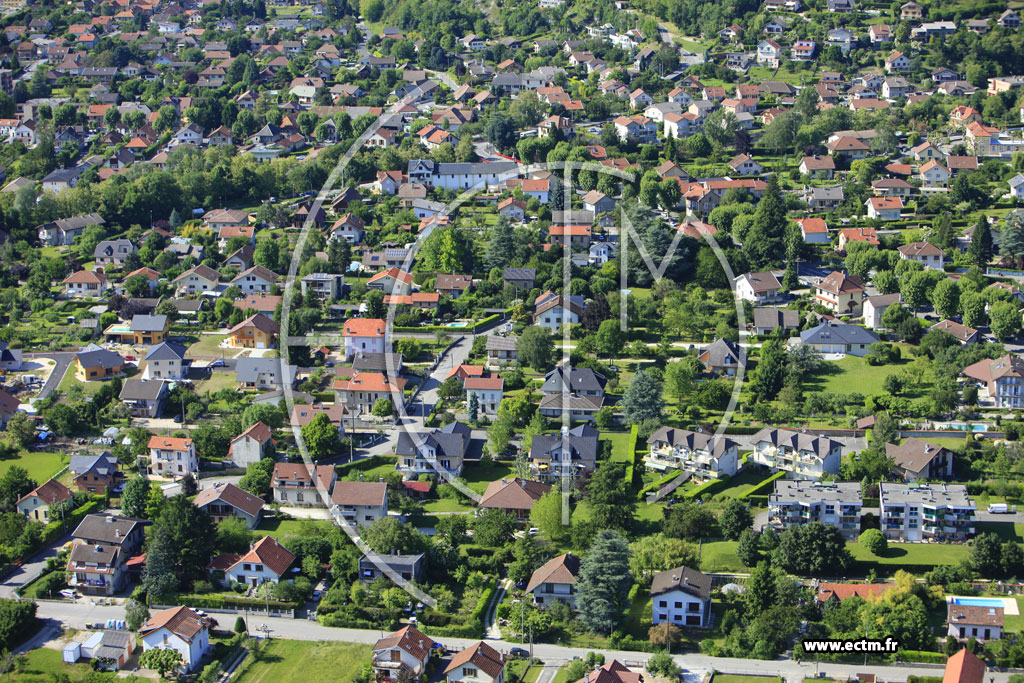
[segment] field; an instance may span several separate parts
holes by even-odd
[[[281,519],[263,519],[256,528],[256,532],[278,539],[288,536],[300,534],[303,526],[308,524],[321,525],[329,525],[330,523],[326,520],[313,520]]]
[[[482,495],[490,482],[513,476],[513,468],[509,465],[492,461],[489,465],[482,462],[469,464],[465,467],[462,477],[471,490]]]
[[[227,335],[203,334],[197,342],[188,347],[188,355],[191,357],[199,356],[216,357],[220,357],[224,355],[233,355],[238,351],[230,349],[223,349],[219,347],[220,343]]]
[[[887,550],[883,556],[875,556],[854,541],[846,545],[856,561],[872,562],[884,565],[932,566],[943,564],[957,564],[967,558],[969,549],[967,545],[916,543],[890,543]]]
[[[234,680],[240,683],[315,683],[353,680],[369,660],[370,646],[336,642],[308,642],[277,639],[270,641],[259,663],[249,656]]]
[[[805,392],[818,391],[846,394],[857,392],[867,396],[884,392],[883,385],[886,376],[897,373],[901,365],[895,364],[876,366],[869,365],[864,358],[847,355],[837,361],[826,361],[823,370],[813,379],[805,384]],[[919,393],[926,392],[930,385],[923,382],[916,388]],[[914,392],[908,390],[907,395],[913,396]]]
[[[75,683],[87,679],[91,682],[119,680],[115,672],[105,673],[93,672],[91,667],[87,664],[67,664],[62,661],[61,651],[47,648],[38,648],[25,653],[26,661],[20,673],[9,673],[4,678],[8,680],[16,680],[20,683],[48,683],[52,681],[61,679]],[[120,680],[131,680],[142,681],[146,679],[132,677]]]
[[[64,453],[53,452],[31,452],[23,450],[14,458],[0,460],[0,476],[12,465],[17,465],[25,469],[30,477],[40,483],[44,482],[54,476],[68,461]]]
[[[738,542],[734,541],[712,541],[701,543],[701,570],[706,572],[717,571],[727,571],[745,572],[749,570],[740,561],[736,553]]]
[[[616,462],[632,462],[633,454],[629,453],[628,449],[630,438],[630,434],[626,432],[619,433],[615,432],[606,432],[601,434],[600,439],[610,441],[612,445],[612,450],[610,460]]]

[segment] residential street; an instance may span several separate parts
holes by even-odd
[[[816,669],[814,662],[797,662],[790,660],[767,661],[748,659],[715,658],[699,654],[676,655],[675,660],[687,670],[718,671],[741,674],[777,675],[785,677],[787,683],[800,683],[804,677],[813,677]],[[322,626],[314,621],[295,619],[252,617],[248,619],[250,631],[263,623],[271,627],[270,636],[309,641],[337,641],[372,644],[384,634],[379,631],[332,628]],[[45,601],[39,603],[38,615],[42,618],[63,622],[68,627],[82,629],[87,622],[104,621],[111,618],[124,618],[123,607]],[[905,681],[909,675],[928,676],[941,675],[942,668],[938,666],[886,666],[822,663],[817,671],[839,680],[845,680],[867,670],[886,681]],[[585,656],[589,649],[545,644],[534,644],[534,654],[548,664],[561,664],[574,658]],[[632,663],[645,662],[650,654],[627,651],[602,651],[606,657]],[[451,647],[463,648],[477,642],[469,639],[443,638],[442,642]],[[1010,674],[1005,672],[988,672],[991,683],[1007,683]],[[502,650],[523,646],[517,642],[494,640],[490,644]],[[224,627],[234,621],[233,615],[214,614]]]
[[[25,354],[25,358],[48,358],[54,360],[56,364],[43,386],[35,398],[39,399],[43,399],[48,397],[60,384],[74,357],[77,352],[54,352],[52,353],[31,353]]]

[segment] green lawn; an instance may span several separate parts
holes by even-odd
[[[62,661],[62,655],[60,650],[44,648],[38,648],[25,653],[26,660],[23,668],[20,673],[9,673],[4,676],[5,680],[15,680],[19,683],[48,683],[54,680],[58,680],[58,675],[66,675],[70,681],[77,683],[88,678],[90,682],[97,681],[118,681],[116,672],[106,673],[93,672],[89,663],[67,664]],[[145,679],[130,676],[124,680],[144,681]]]
[[[629,452],[630,433],[626,432],[606,432],[601,434],[600,439],[610,441],[612,446],[610,461],[631,463],[633,459],[633,454]]]
[[[196,384],[196,390],[198,394],[204,395],[208,392],[212,395],[223,389],[237,389],[238,385],[235,373],[231,371],[214,370],[208,378]]]
[[[738,542],[734,541],[710,541],[701,544],[701,570],[706,572],[725,571],[744,572],[749,570],[739,559],[736,553]]]
[[[1018,606],[1019,615],[1004,615],[1004,627],[1006,631],[1019,633],[1024,630],[1024,597],[1019,596],[1015,598]]]
[[[883,556],[876,556],[872,554],[856,542],[849,542],[847,546],[855,560],[886,565],[931,566],[941,564],[957,564],[967,558],[969,550],[968,545],[913,543],[890,543],[887,550]]]
[[[823,371],[804,385],[805,391],[820,391],[845,394],[857,392],[866,396],[879,393],[884,393],[883,384],[886,376],[898,373],[903,364],[894,364],[878,366],[870,366],[864,358],[847,355],[837,361],[825,361]],[[917,394],[923,395],[930,387],[930,382],[922,382],[916,387],[910,388],[905,394],[912,398]]]
[[[23,450],[14,458],[0,460],[0,476],[12,465],[17,465],[25,469],[31,478],[41,483],[53,477],[69,460],[65,454],[54,452],[31,452]]]
[[[58,387],[58,391],[67,396],[74,387],[78,387],[83,392],[83,396],[92,396],[98,392],[103,385],[112,380],[98,380],[83,382],[79,380],[75,377],[75,366],[73,365],[68,369]]]
[[[330,522],[327,520],[306,520],[271,518],[273,519],[264,518],[260,523],[255,530],[258,534],[270,536],[276,539],[288,536],[300,534],[304,525],[329,526]]]
[[[765,480],[771,476],[771,473],[759,472],[752,469],[745,469],[740,472],[729,480],[729,487],[714,495],[714,498],[728,499],[733,498],[738,498],[761,485]]]
[[[500,479],[514,476],[513,469],[510,465],[494,461],[488,463],[481,462],[473,463],[468,463],[464,469],[462,478],[471,489],[479,494],[483,494],[489,483]]]
[[[353,680],[362,670],[363,666],[369,662],[370,646],[338,642],[311,642],[276,639],[269,643],[260,661],[255,661],[249,656],[234,679],[238,683],[330,683]]]
[[[438,500],[430,501],[424,505],[424,510],[430,513],[463,512],[468,513],[474,511],[474,506],[468,504],[461,501],[448,498],[439,498]]]
[[[220,342],[227,336],[225,335],[202,334],[197,342],[193,344],[186,350],[189,357],[203,356],[210,357],[220,357],[227,354],[234,355],[235,351],[228,349],[223,349],[219,347]]]
[[[1024,524],[1009,522],[994,521],[990,522],[975,522],[976,531],[980,534],[989,532],[994,533],[1004,541],[1013,541],[1017,543],[1024,543]]]

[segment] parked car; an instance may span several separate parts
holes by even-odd
[[[524,659],[529,657],[529,653],[525,648],[514,647],[509,650],[508,654],[509,658],[516,659]]]

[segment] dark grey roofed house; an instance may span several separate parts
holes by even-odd
[[[151,297],[146,297],[142,298],[129,298],[130,310],[136,311],[136,314],[152,314],[162,300],[161,298]]]
[[[372,556],[364,555],[360,557],[358,565],[359,580],[370,584],[379,578],[389,579],[388,575],[379,565],[384,565],[404,580],[418,580],[423,576],[424,562],[424,555],[420,553],[415,555],[376,554]]]
[[[84,540],[91,543],[99,543],[120,546],[135,533],[139,533],[145,522],[131,518],[111,515],[95,514],[90,514],[83,519],[73,533],[74,538]]]
[[[159,413],[167,391],[165,382],[157,380],[147,381],[135,378],[128,378],[123,385],[118,398],[130,407],[133,415],[143,417],[154,417]]]
[[[171,299],[170,302],[175,307],[179,314],[194,315],[203,309],[205,303],[203,299]]]
[[[676,590],[680,590],[695,597],[705,600],[710,597],[711,587],[711,576],[686,567],[680,567],[655,574],[652,580],[650,595],[655,596]]]
[[[573,368],[569,370],[569,392],[589,396],[603,396],[607,379],[602,375],[589,368]],[[545,381],[541,388],[542,392],[546,394],[562,393],[566,374],[564,367],[559,366],[545,374]]]
[[[118,461],[110,452],[105,451],[97,455],[87,454],[80,454],[72,455],[70,461],[68,470],[76,476],[86,472],[95,472],[105,476],[112,472],[119,470]]]
[[[133,332],[159,332],[163,330],[167,323],[167,317],[164,315],[134,315],[131,320],[130,329]]]
[[[164,342],[152,347],[145,357],[145,361],[160,360],[182,360],[185,358],[186,346],[172,342]]]
[[[121,238],[112,240],[104,240],[98,243],[94,250],[94,258],[100,263],[123,263],[127,256],[137,251],[135,244],[131,241],[126,239]]]
[[[760,307],[754,309],[753,324],[756,334],[767,334],[776,328],[781,327],[786,331],[798,329],[801,323],[800,312],[796,310]]]
[[[747,363],[746,355],[740,346],[730,340],[720,338],[708,345],[698,356],[699,360],[704,364],[706,371],[714,373],[724,373],[731,376],[739,367],[745,368]]]
[[[357,372],[381,372],[387,374],[393,367],[396,374],[401,374],[403,367],[403,359],[402,354],[392,353],[357,353],[353,359],[351,368]]]
[[[505,285],[511,285],[528,290],[533,288],[536,278],[536,269],[532,268],[503,268],[503,280]]]
[[[588,425],[582,425],[567,431],[565,439],[572,462],[592,471],[596,465],[600,433],[594,428]],[[553,454],[562,452],[563,442],[563,434],[546,434],[534,436],[530,445],[530,460],[550,459]]]
[[[88,368],[101,367],[105,369],[119,368],[123,366],[125,361],[121,355],[113,351],[94,345],[89,345],[76,354],[76,358],[83,368]]]
[[[879,336],[872,331],[861,326],[827,321],[800,334],[801,342],[811,346],[821,353],[840,353],[858,356],[863,356],[867,354],[871,344],[879,341]]]
[[[454,422],[427,433],[410,433],[403,430],[400,434],[395,450],[396,455],[418,455],[420,446],[425,444],[434,448],[438,451],[438,457],[445,456],[463,458],[468,449],[471,439],[471,430],[468,425],[458,422]]]

